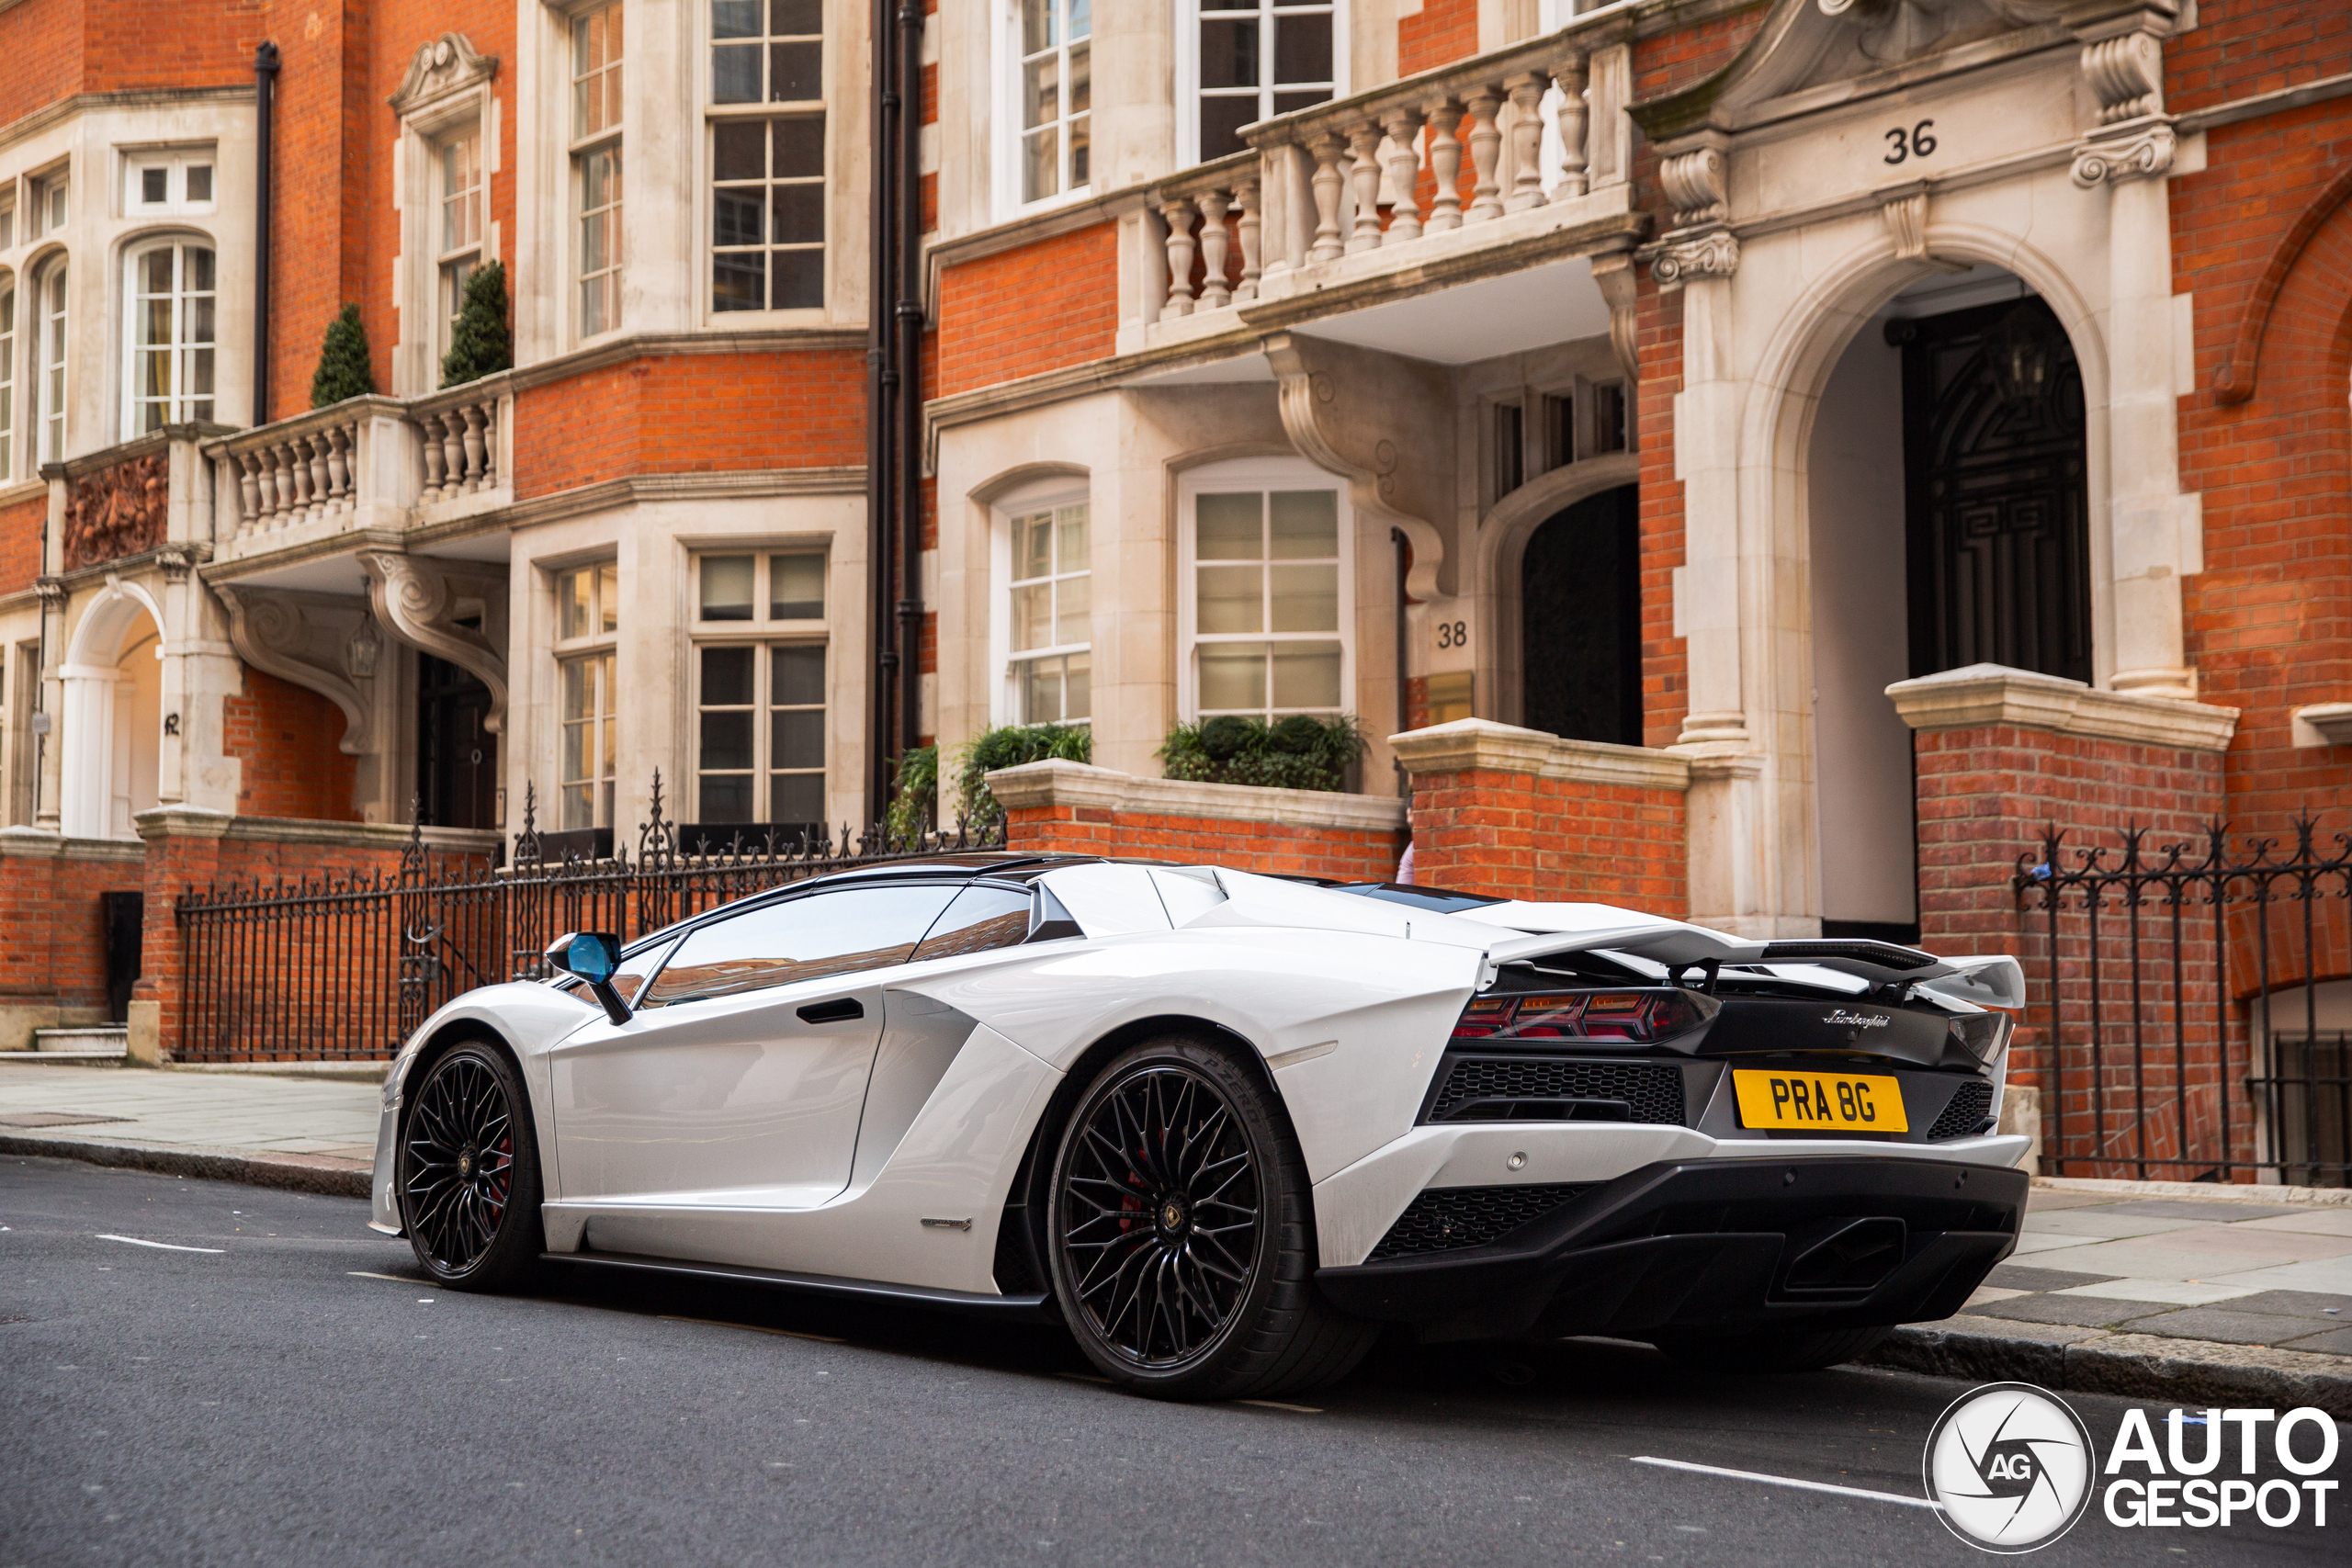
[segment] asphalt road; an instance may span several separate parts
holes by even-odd
[[[469,1297],[424,1286],[405,1247],[366,1232],[362,1203],[51,1162],[0,1160],[0,1564],[983,1563],[1181,1564],[1558,1563],[1984,1563],[1926,1508],[1635,1463],[1650,1456],[1918,1498],[1924,1437],[1964,1384],[1860,1369],[1792,1378],[1720,1379],[1680,1372],[1645,1348],[1582,1341],[1532,1355],[1390,1346],[1345,1384],[1289,1407],[1155,1404],[1101,1386],[1065,1336],[729,1290],[571,1279],[536,1299]],[[2036,1561],[2051,1563],[2352,1562],[2352,1501],[2339,1493],[2329,1528],[2130,1530],[2092,1515]],[[2072,1397],[2105,1451],[2126,1407],[2120,1400]],[[2352,1439],[2333,1473],[2352,1478]]]

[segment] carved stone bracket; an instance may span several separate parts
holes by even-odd
[[[1727,168],[1724,152],[1709,145],[1667,157],[1658,169],[1663,188],[1676,209],[1674,227],[1683,228],[1721,221],[1725,215]]]
[[[42,604],[47,607],[62,608],[68,601],[69,590],[61,577],[44,575],[37,579],[35,584],[36,591]]]
[[[452,31],[419,47],[399,88],[387,99],[396,114],[406,117],[421,107],[495,77],[499,57],[481,55],[463,34]]]
[[[1661,291],[1679,289],[1691,277],[1729,276],[1737,269],[1740,247],[1736,237],[1726,230],[1719,229],[1679,240],[1672,235],[1651,253],[1652,274]]]
[[[390,552],[362,552],[357,558],[368,577],[375,618],[403,642],[473,673],[488,688],[492,702],[482,728],[492,733],[502,732],[508,699],[506,661],[501,649],[480,630],[456,623],[457,604],[468,581],[432,558]],[[504,593],[503,583],[481,580],[486,595]]]
[[[1400,467],[1403,457],[1396,439],[1377,437],[1367,453],[1352,432],[1343,433],[1339,382],[1329,372],[1311,369],[1298,343],[1287,333],[1264,339],[1265,351],[1278,379],[1278,406],[1284,431],[1299,452],[1316,465],[1349,480],[1351,503],[1359,511],[1402,529],[1410,544],[1413,562],[1406,582],[1408,595],[1424,601],[1442,596],[1439,570],[1445,558],[1445,537],[1430,521],[1404,509]]]
[[[2099,119],[2102,125],[2162,112],[2163,50],[2159,39],[2146,31],[2133,31],[2087,43],[2081,51],[2081,72],[2100,104]]]
[[[215,583],[213,589],[229,611],[231,642],[242,660],[267,673],[330,698],[344,714],[347,726],[338,746],[345,754],[360,755],[371,750],[371,700],[368,692],[345,674],[338,650],[352,637],[373,636],[368,604],[354,597],[288,592]]]
[[[1929,254],[1927,234],[1929,219],[1930,196],[1923,186],[1882,200],[1881,214],[1894,245],[1894,254],[1898,260],[1925,263],[1945,272],[1968,271],[1967,265],[1939,260]]]
[[[1610,311],[1610,331],[1612,351],[1630,389],[1639,378],[1637,297],[1638,288],[1633,255],[1628,250],[1594,254],[1591,264],[1594,279]]]
[[[156,560],[168,582],[177,584],[185,582],[194,568],[211,558],[212,546],[203,541],[166,542],[156,549]]]
[[[2177,148],[2177,139],[2169,119],[2124,127],[2124,134],[2098,136],[2075,148],[2071,175],[2074,184],[2086,189],[2131,178],[2161,176],[2171,168]]]

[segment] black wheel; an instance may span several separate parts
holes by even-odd
[[[1064,1315],[1089,1358],[1117,1383],[1163,1398],[1217,1399],[1307,1389],[1342,1377],[1373,1345],[1377,1326],[1336,1313],[1314,1291],[1315,1246],[1306,1166],[1279,1108],[1259,1078],[1217,1047],[1177,1036],[1129,1048],[1096,1075],[1061,1134],[1048,1195],[1047,1238],[1054,1288]]]
[[[1765,1374],[1817,1371],[1860,1359],[1886,1338],[1893,1330],[1883,1326],[1828,1331],[1752,1333],[1662,1337],[1653,1343],[1679,1363],[1710,1371]]]
[[[406,1231],[418,1258],[437,1280],[458,1289],[495,1290],[525,1283],[536,1273],[544,1242],[539,1211],[542,1192],[534,1133],[523,1088],[504,1054],[481,1043],[467,1043],[435,1060],[409,1096],[400,1150],[398,1183]]]

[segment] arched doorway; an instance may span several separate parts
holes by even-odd
[[[60,829],[69,838],[135,838],[135,815],[159,805],[163,735],[161,634],[152,605],[140,594],[110,588],[84,615],[70,643],[62,675]]]
[[[1820,392],[1806,466],[1815,791],[1824,934],[1917,939],[1917,800],[1913,738],[1884,692],[1891,683],[1980,662],[2089,681],[2093,670],[2085,395],[2074,350],[2055,314],[2017,277],[1981,267],[1961,277],[1933,277],[1898,293],[1850,339]]]
[[[1637,745],[1642,741],[1638,520],[1637,486],[1624,485],[1588,496],[1545,520],[1528,538],[1521,561],[1521,626],[1523,722],[1526,727],[1576,739]]]

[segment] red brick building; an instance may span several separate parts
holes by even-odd
[[[1362,791],[1296,864],[1381,860],[1400,768],[1424,781],[1418,854],[1428,880],[1650,902],[1742,932],[2011,940],[2013,860],[2043,823],[2281,826],[2345,807],[2352,695],[2352,14],[2337,5],[2202,0],[933,0],[922,36],[922,551],[910,581],[876,585],[866,493],[872,6],[843,0],[249,0],[156,10],[112,0],[22,0],[0,19],[0,749],[8,897],[72,959],[19,981],[6,1036],[102,1006],[85,952],[104,888],[146,889],[152,970],[170,863],[234,871],[381,854],[416,805],[447,845],[491,854],[524,810],[586,852],[640,818],[657,769],[683,821],[728,829],[864,819],[878,785],[876,602],[920,601],[921,733],[955,745],[993,724],[1083,720],[1117,783],[1035,786],[1016,822],[1101,827],[1145,812],[1168,845],[1228,831],[1274,865],[1312,810],[1147,789],[1170,727],[1210,714],[1352,713],[1374,739]],[[442,386],[463,281],[496,259],[512,292],[513,368]],[[310,408],[322,333],[353,303],[373,350],[374,394]],[[254,60],[277,51],[266,145]]]

